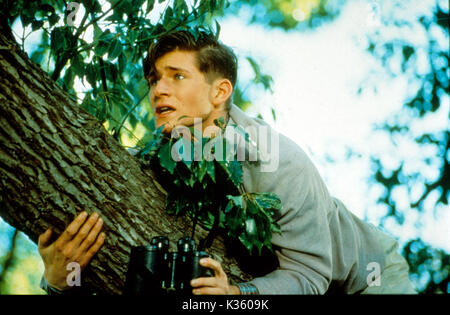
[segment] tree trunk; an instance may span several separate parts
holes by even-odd
[[[27,234],[35,243],[39,234],[51,227],[58,236],[80,211],[98,212],[104,220],[104,230],[107,236],[105,244],[82,275],[82,283],[96,292],[106,294],[120,294],[123,289],[131,246],[147,244],[154,235],[166,235],[170,237],[172,249],[177,239],[191,232],[191,221],[184,217],[169,216],[164,209],[166,193],[156,181],[151,171],[143,167],[139,160],[128,153],[111,137],[97,120],[79,106],[41,69],[31,61],[7,35],[7,29],[0,30],[0,214],[8,223]],[[235,260],[226,254],[223,238],[218,237],[209,251],[216,258],[222,261],[225,270],[232,281],[244,281],[251,278],[239,268]],[[208,233],[198,225],[196,235],[197,241]]]

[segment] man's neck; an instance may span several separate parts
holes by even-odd
[[[220,131],[220,129],[214,122],[215,120],[220,118],[223,117],[226,126],[228,122],[229,118],[229,111],[224,107],[226,106],[222,106],[222,108],[212,112],[206,120],[202,122],[202,131],[203,137],[211,137],[213,133],[217,135]]]

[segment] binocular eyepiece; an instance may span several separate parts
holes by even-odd
[[[188,237],[180,238],[177,243],[177,252],[169,252],[169,239],[164,236],[157,236],[152,238],[149,246],[132,247],[124,291],[124,295],[142,295],[187,294],[192,294],[191,280],[200,277],[209,277],[213,276],[212,270],[204,267],[199,264],[200,259],[206,257],[210,257],[205,251],[196,251],[196,243],[192,238]]]

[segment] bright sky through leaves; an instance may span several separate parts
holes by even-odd
[[[257,25],[246,25],[246,15],[250,13],[242,9],[241,16],[221,20],[221,40],[236,50],[240,57],[251,55],[259,63],[263,71],[274,78],[273,95],[257,91],[250,97],[254,105],[248,113],[260,113],[278,130],[291,138],[302,146],[312,158],[325,180],[332,194],[343,200],[355,214],[377,225],[386,210],[375,202],[380,192],[376,186],[366,183],[370,175],[369,154],[390,151],[388,136],[373,133],[373,124],[384,121],[388,116],[401,108],[408,95],[408,80],[404,75],[392,80],[383,70],[375,58],[365,51],[368,45],[366,34],[380,26],[379,16],[381,10],[371,1],[350,2],[344,8],[339,18],[333,22],[310,32],[286,32]],[[421,234],[423,240],[443,249],[450,250],[450,212],[437,208],[437,218],[427,216]],[[409,211],[403,227],[389,222],[390,231],[402,241],[417,237],[416,225],[417,217],[416,211]],[[445,129],[448,124],[449,96],[442,98],[442,107],[438,114],[431,117],[421,128]],[[370,71],[376,71],[377,94],[368,88],[359,97],[356,92],[360,86],[364,86]],[[416,147],[405,143],[400,145],[400,152],[405,158],[419,154]],[[433,2],[422,2],[412,9],[407,14],[420,14],[431,10]],[[251,78],[251,69],[241,57],[239,76]],[[346,159],[347,147],[355,148],[363,156]],[[411,41],[419,43],[424,40],[420,33],[410,32],[404,36],[412,36]],[[398,191],[397,196],[407,209],[409,205],[404,193]],[[271,118],[270,105],[276,109],[277,119],[275,123]],[[431,167],[427,175],[432,176],[437,167]],[[336,163],[330,163],[327,157],[331,157]],[[390,158],[389,154],[385,154],[386,159]]]

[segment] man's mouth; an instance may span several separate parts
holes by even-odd
[[[160,105],[158,106],[157,106],[155,111],[157,115],[161,116],[165,116],[175,111],[175,108],[169,105]]]

